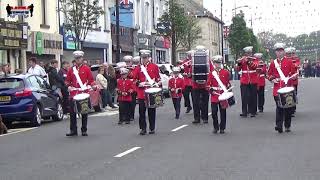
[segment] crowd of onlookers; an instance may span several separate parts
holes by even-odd
[[[302,68],[303,73],[302,73],[304,77],[308,78],[311,77],[320,77],[320,61],[314,62],[312,62],[306,59],[303,63]]]

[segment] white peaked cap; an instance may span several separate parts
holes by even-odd
[[[285,44],[283,43],[276,43],[274,46],[275,51],[276,50],[281,49],[285,49]]]
[[[149,50],[140,50],[140,53],[141,57],[149,57],[151,55],[151,51]]]
[[[223,57],[220,55],[215,55],[217,56],[213,56],[212,58],[214,62],[222,63],[221,62],[223,61]]]
[[[120,68],[120,73],[121,75],[126,74],[130,73],[128,72],[130,71],[126,68]]]
[[[126,67],[126,63],[124,62],[119,62],[116,64],[118,68],[122,68]]]
[[[261,53],[255,53],[254,56],[255,57],[260,59],[261,57],[262,59],[263,54]]]
[[[141,60],[140,56],[136,56],[133,58],[133,62],[140,62],[140,58]]]
[[[187,55],[192,55],[194,52],[194,50],[189,50],[191,51],[187,51]]]
[[[196,50],[206,50],[205,46],[199,45],[197,47],[196,45]]]
[[[178,67],[173,67],[172,70],[174,72],[180,72],[182,70]]]
[[[291,47],[292,51],[292,53],[295,53],[296,52],[296,48],[295,47]]]
[[[243,47],[243,51],[247,53],[249,53],[253,52],[253,46],[248,46],[244,48]]]
[[[73,54],[74,58],[83,57],[84,56],[84,52],[82,51],[74,51]]]
[[[125,56],[123,58],[124,61],[132,61],[133,57],[129,55]]]

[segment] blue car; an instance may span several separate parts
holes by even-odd
[[[2,117],[5,124],[10,126],[14,122],[24,121],[28,121],[34,126],[40,126],[43,119],[48,119],[53,118],[53,120],[59,121],[63,120],[63,112],[61,100],[62,99],[57,91],[51,90],[49,85],[46,80],[39,76],[27,74],[28,75],[15,75],[3,78],[0,78],[0,113]]]

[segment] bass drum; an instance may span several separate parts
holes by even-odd
[[[163,96],[162,89],[160,88],[149,88],[145,90],[146,103],[146,107],[149,108],[156,108],[162,106],[163,106],[164,102],[163,101]]]

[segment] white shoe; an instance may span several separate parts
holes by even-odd
[[[116,104],[113,105],[117,108],[118,108],[120,107]]]

